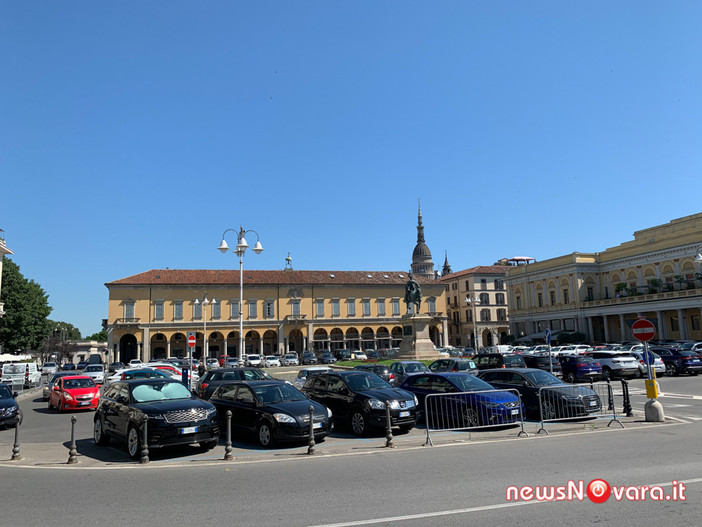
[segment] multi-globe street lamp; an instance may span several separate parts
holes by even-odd
[[[226,232],[237,232],[237,244],[233,251],[239,258],[239,268],[240,272],[239,281],[239,287],[240,291],[239,300],[239,338],[238,359],[240,365],[243,360],[243,348],[244,344],[243,325],[243,257],[246,251],[249,246],[244,236],[249,233],[253,233],[258,237],[253,250],[257,255],[264,251],[259,239],[259,234],[253,230],[245,230],[241,226],[238,232],[234,228],[226,229],[223,234],[218,250],[224,254],[230,249],[225,239]]]
[[[473,347],[476,353],[478,350],[478,332],[477,321],[478,323],[477,314],[477,306],[481,304],[481,302],[477,294],[473,297],[467,295],[465,300],[472,307],[473,319]]]
[[[216,303],[216,299],[208,300],[206,293],[203,300],[195,299],[194,304],[197,305],[202,304],[202,316],[204,325],[203,334],[203,347],[201,357],[200,359],[203,366],[206,368],[206,361],[208,357],[208,350],[207,323],[207,314],[206,309],[207,305]],[[192,365],[192,359],[191,362]]]

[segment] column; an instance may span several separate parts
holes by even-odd
[[[666,327],[664,315],[662,311],[656,311],[657,323],[658,339],[663,340],[668,338],[667,336],[668,332]]]
[[[685,310],[681,309],[677,309],[678,318],[680,331],[680,339],[688,339],[688,334],[686,321],[685,316]]]
[[[448,330],[447,325],[447,321],[443,319],[442,324],[442,345],[446,345],[447,344],[447,340],[448,334],[447,335]],[[389,347],[392,347],[392,343],[391,341],[391,346]]]
[[[264,354],[263,349],[263,338],[262,336],[259,340],[259,349],[258,353],[259,355],[263,355]]]
[[[171,340],[169,339],[168,338],[167,343],[166,357],[171,357]]]
[[[591,315],[586,317],[587,322],[588,330],[589,331],[588,338],[590,342],[594,342],[594,332],[592,319]]]
[[[603,315],[604,332],[605,342],[609,343],[610,341],[609,332],[608,321],[608,317],[607,315]]]
[[[620,325],[621,337],[620,337],[622,341],[628,340],[627,339],[626,324],[624,319],[624,315],[623,314],[619,314]]]
[[[228,338],[225,336],[223,340],[223,350],[222,354],[224,355],[228,355]]]
[[[283,326],[281,323],[278,327],[277,339],[277,343],[278,353],[282,354],[286,351],[285,346],[283,334]]]
[[[147,327],[142,330],[143,334],[142,336],[143,344],[143,356],[144,354],[143,362],[147,362],[151,359],[150,346],[151,337],[150,332],[150,328]]]

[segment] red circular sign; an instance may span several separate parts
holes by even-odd
[[[188,338],[188,343],[189,347],[193,348],[196,344],[196,338],[194,335],[190,335]]]
[[[632,326],[632,334],[634,338],[640,341],[649,341],[654,337],[655,333],[655,327],[653,323],[648,320],[644,319],[639,319],[634,322]]]

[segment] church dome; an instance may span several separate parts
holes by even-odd
[[[428,247],[425,243],[421,242],[416,245],[413,252],[413,260],[416,258],[431,258],[431,253]]]

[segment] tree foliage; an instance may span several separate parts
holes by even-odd
[[[0,342],[6,352],[14,353],[25,350],[37,350],[50,332],[50,322],[47,318],[51,311],[48,301],[48,296],[39,284],[32,280],[28,280],[21,274],[19,266],[7,257],[3,257],[2,278],[2,289],[0,293],[0,301],[4,303],[5,314],[0,320]]]
[[[86,340],[93,340],[99,342],[107,342],[108,339],[107,330],[103,329],[101,331],[85,337]]]

